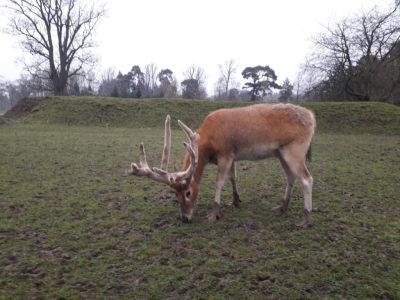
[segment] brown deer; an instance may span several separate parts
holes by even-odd
[[[153,180],[167,184],[175,190],[180,207],[182,221],[186,223],[191,221],[193,210],[199,191],[199,186],[204,169],[207,163],[215,163],[218,169],[215,190],[215,207],[208,216],[209,221],[213,221],[221,217],[220,206],[221,189],[227,176],[229,177],[233,190],[233,206],[238,207],[240,200],[236,185],[235,161],[244,160],[258,160],[270,157],[277,157],[282,165],[287,181],[286,191],[281,205],[273,208],[273,212],[282,213],[287,212],[291,192],[296,179],[300,182],[303,188],[305,213],[304,219],[295,226],[304,227],[311,225],[312,197],[312,191],[313,179],[308,170],[305,163],[306,156],[310,156],[310,146],[316,125],[314,114],[305,108],[289,104],[257,104],[251,106],[227,109],[222,109],[209,113],[196,133],[182,122],[178,120],[179,125],[188,137],[189,143],[184,144],[187,150],[184,160],[182,169],[173,173],[167,172],[171,142],[170,116],[166,118],[165,125],[164,146],[160,169],[148,167],[143,142],[140,146],[140,161],[139,165],[131,163],[127,171],[127,175],[146,176]]]

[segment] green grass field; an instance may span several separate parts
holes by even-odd
[[[309,166],[314,179],[314,226],[305,230],[296,230],[293,224],[302,218],[303,204],[300,187],[296,185],[288,215],[278,217],[271,210],[283,197],[285,181],[277,159],[254,162],[243,161],[238,164],[238,185],[242,201],[241,209],[231,208],[231,186],[226,184],[222,196],[224,218],[210,225],[205,216],[213,208],[215,167],[210,165],[206,170],[192,224],[182,224],[178,218],[179,212],[173,193],[166,186],[141,178],[123,176],[129,161],[138,161],[138,144],[143,141],[146,145],[149,164],[159,165],[162,147],[163,121],[166,113],[171,113],[174,123],[179,117],[195,128],[207,112],[221,106],[243,105],[238,103],[170,100],[133,101],[110,99],[55,98],[46,100],[22,113],[8,112],[4,117],[8,119],[0,129],[0,299],[108,299],[112,298],[135,299],[197,299],[322,299],[400,299],[400,293],[400,107],[376,103],[307,103],[317,114],[318,131],[313,142],[313,159]],[[180,160],[183,155],[183,134],[174,127],[172,158]]]

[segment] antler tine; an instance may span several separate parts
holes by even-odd
[[[164,144],[162,157],[161,164],[161,170],[167,171],[169,162],[169,158],[171,146],[171,132],[170,117],[168,114],[165,121]]]
[[[130,164],[126,173],[128,175],[145,176],[156,181],[168,184],[170,184],[169,180],[168,175],[164,170],[157,171],[149,167],[146,158],[144,143],[141,143],[139,149],[139,167],[137,164],[133,163]]]
[[[192,147],[192,146],[187,143],[183,143],[188,152],[191,158],[190,160],[190,164],[186,170],[184,171],[177,172],[173,173],[168,176],[171,183],[180,181],[185,180],[191,178],[196,168],[197,162],[195,151]]]
[[[192,140],[195,134],[187,125],[185,125],[182,121],[178,120],[178,124],[185,133],[190,141],[191,140]]]
[[[142,142],[140,145],[139,149],[140,153],[139,156],[140,154],[139,158],[140,160],[139,162],[140,168],[149,168],[147,162],[145,151],[144,143]]]
[[[191,147],[193,146],[186,143],[184,143],[184,145],[189,153],[191,158],[190,161],[191,161],[189,167],[184,171],[182,175],[182,179],[186,179],[192,176],[192,174],[193,174],[197,164],[197,158],[195,150]]]
[[[195,155],[196,162],[197,164],[198,154],[198,144],[200,136],[197,132],[193,132],[187,125],[182,122],[183,121],[178,120],[178,123],[181,128],[185,133],[189,140],[190,144],[194,151]]]
[[[142,142],[139,147],[139,166],[135,163],[131,163],[128,167],[127,172],[126,170],[126,175],[134,175],[143,176],[144,174],[144,170],[145,170],[149,169],[146,158],[144,143]]]

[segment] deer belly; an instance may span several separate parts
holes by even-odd
[[[235,160],[259,160],[267,158],[274,156],[276,156],[277,153],[278,145],[274,144],[262,144],[264,145],[260,145],[249,147],[245,147],[237,150],[235,154]]]

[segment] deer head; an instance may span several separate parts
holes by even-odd
[[[182,221],[189,222],[192,216],[193,210],[193,201],[191,201],[190,185],[198,162],[198,144],[200,137],[199,133],[194,132],[182,122],[178,119],[178,124],[187,136],[189,143],[184,143],[190,162],[187,167],[182,170],[171,173],[168,172],[168,168],[171,144],[171,122],[170,117],[168,114],[165,121],[164,144],[160,168],[153,167],[149,167],[146,158],[145,148],[143,143],[140,144],[139,151],[139,166],[135,163],[130,164],[127,171],[127,175],[144,176],[149,178],[155,181],[167,184],[175,190],[180,208]]]

